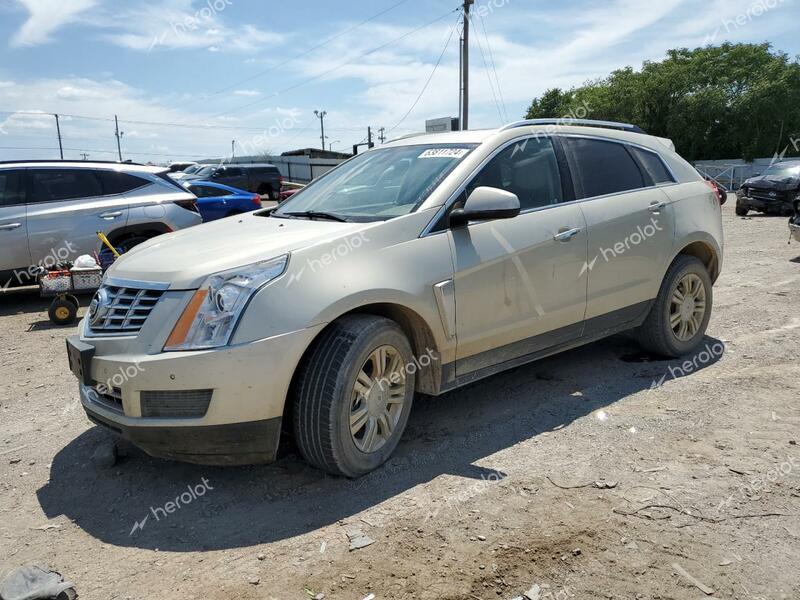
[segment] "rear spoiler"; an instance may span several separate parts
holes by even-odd
[[[672,151],[674,152],[676,150],[674,142],[671,140],[672,139],[653,136],[650,136],[654,139],[668,148]]]

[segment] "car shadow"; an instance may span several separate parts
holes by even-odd
[[[642,354],[634,342],[625,336],[617,336],[500,374],[436,398],[418,397],[405,435],[393,458],[382,467],[357,481],[328,476],[290,455],[269,466],[214,468],[154,459],[135,450],[111,469],[94,466],[91,454],[112,435],[99,427],[91,428],[64,447],[52,460],[49,482],[37,491],[38,501],[50,520],[62,515],[100,541],[117,546],[183,552],[247,547],[294,537],[352,517],[369,508],[388,501],[402,505],[405,513],[421,509],[400,499],[405,492],[445,474],[478,480],[505,475],[475,464],[504,449],[547,432],[557,430],[637,392],[657,387],[669,379],[691,375],[714,364],[724,353],[724,342],[707,337],[698,354],[667,362]],[[449,500],[444,496],[436,506],[445,506]]]

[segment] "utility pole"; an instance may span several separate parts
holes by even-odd
[[[320,121],[321,133],[321,148],[324,152],[325,148],[325,142],[324,123],[324,119],[327,114],[327,112],[323,110],[323,111],[314,110],[314,114],[318,117]]]
[[[469,21],[470,7],[474,4],[474,0],[464,0],[463,10],[464,14],[463,21],[463,36],[461,60],[461,70],[462,80],[461,85],[462,89],[461,120],[461,130],[469,130],[469,26]]]
[[[56,122],[57,132],[59,145],[60,157],[62,161],[64,157],[63,154],[63,150],[61,134],[60,129],[59,116],[58,114],[54,114],[54,115]]]
[[[372,133],[371,126],[368,126],[368,132],[367,141],[368,139],[367,145],[370,149],[374,147],[374,145]]]
[[[386,138],[385,131],[386,131],[385,127],[381,127],[379,130],[380,136],[379,134],[379,139],[382,145],[383,143],[384,145]]]
[[[231,141],[231,159],[233,160],[235,157],[235,139]]]
[[[122,162],[121,147],[120,139],[121,135],[119,129],[117,115],[115,115],[115,133],[117,142],[119,162]]]
[[[85,153],[81,153],[81,157],[82,156],[84,161],[88,160],[89,154]]]

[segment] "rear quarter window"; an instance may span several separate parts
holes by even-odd
[[[625,144],[615,142],[585,138],[564,138],[564,144],[568,154],[577,186],[576,195],[580,198],[588,198],[623,192],[642,188],[647,186],[642,172]]]
[[[85,198],[98,197],[103,195],[102,187],[95,171],[88,169],[35,169],[29,170],[32,197],[27,200],[31,202],[46,202]]]
[[[112,195],[121,194],[146,186],[149,182],[146,180],[130,174],[113,171],[98,171],[97,176],[101,184],[104,195]]]
[[[630,149],[637,159],[644,170],[651,180],[654,185],[665,183],[674,183],[675,179],[671,174],[660,156],[654,152],[635,147],[630,147]]]

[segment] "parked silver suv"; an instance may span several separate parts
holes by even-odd
[[[125,251],[152,237],[201,223],[195,197],[166,175],[166,169],[123,163],[44,161],[0,163],[0,284],[9,287],[34,283],[35,265],[52,266],[101,249],[96,232],[103,231],[114,245]]]
[[[203,463],[236,464],[274,460],[282,430],[291,435],[307,461],[329,472],[354,477],[376,468],[392,454],[407,423],[415,392],[436,395],[536,359],[626,330],[635,330],[644,347],[671,358],[694,351],[703,339],[712,309],[712,286],[722,266],[721,198],[666,140],[649,136],[632,126],[610,123],[529,121],[490,131],[471,131],[408,137],[356,156],[320,178],[274,210],[251,213],[146,242],[115,263],[77,335],[67,340],[69,359],[88,418],[127,437],[153,455]]]

